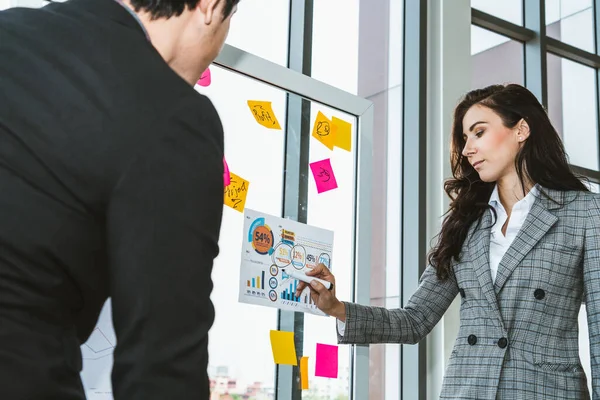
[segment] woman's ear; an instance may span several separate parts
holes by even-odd
[[[516,127],[517,141],[519,142],[523,142],[528,139],[528,138],[530,134],[530,128],[526,120],[522,119],[517,123]]]

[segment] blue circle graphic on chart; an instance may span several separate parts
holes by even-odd
[[[277,279],[275,277],[271,277],[269,281],[269,286],[273,289],[275,289],[277,287],[278,283]]]
[[[272,289],[269,293],[269,299],[273,302],[277,301],[277,293],[273,290]]]
[[[328,268],[330,268],[330,255],[326,253],[321,253],[319,257],[319,261],[318,262],[323,264]]]

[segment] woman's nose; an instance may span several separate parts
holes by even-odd
[[[463,149],[463,153],[462,151],[463,156],[468,157],[476,153],[470,141],[467,141]]]

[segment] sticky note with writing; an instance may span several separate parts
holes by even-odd
[[[335,144],[335,132],[331,122],[323,113],[319,111],[318,113],[313,127],[312,136],[322,143],[332,151]]]
[[[270,340],[275,364],[280,364],[297,366],[297,362],[294,339],[294,333],[290,332],[271,330],[270,333]]]
[[[349,123],[336,117],[332,117],[332,125],[334,126],[335,134],[335,146],[342,149],[347,151],[351,151],[352,125]]]
[[[224,204],[242,213],[244,209],[250,183],[249,182],[233,173],[230,173],[230,181],[229,185],[224,188]]]
[[[325,377],[330,378],[338,378],[338,346],[317,343],[316,352],[316,359],[315,376]]]
[[[300,362],[300,368],[301,390],[305,390],[309,388],[308,371],[308,357],[301,357]]]
[[[205,87],[209,86],[211,83],[211,73],[210,68],[207,68],[202,74],[200,78],[197,82],[198,85]]]
[[[258,101],[248,100],[247,102],[250,109],[257,122],[261,125],[271,129],[282,129],[275,115],[270,102],[264,101]]]
[[[313,176],[315,180],[318,193],[322,193],[327,191],[332,190],[337,188],[337,182],[332,168],[330,159],[326,159],[311,163],[310,166]]]

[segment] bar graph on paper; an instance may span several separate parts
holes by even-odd
[[[324,315],[316,306],[310,295],[310,289],[306,288],[297,295],[298,281],[285,272],[292,270],[305,272],[322,262],[331,268],[333,232],[292,221],[246,209],[244,219],[244,238],[240,268],[240,288],[238,301],[245,303],[273,307],[288,310],[313,313],[319,315]]]

